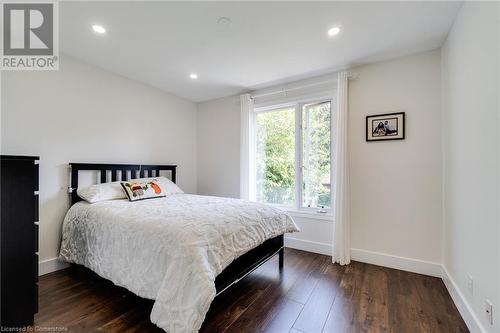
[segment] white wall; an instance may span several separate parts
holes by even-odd
[[[440,75],[440,51],[436,50],[411,56],[355,68],[348,72],[360,78],[349,83],[349,143],[351,151],[351,196],[352,204],[351,247],[432,262],[441,262],[442,213],[441,208],[441,118]],[[402,141],[376,142],[365,142],[365,116],[372,114],[380,114],[399,111],[406,111],[406,139]]]
[[[178,163],[178,184],[187,192],[196,193],[196,104],[161,91],[82,63],[66,56],[61,56],[60,71],[42,72],[2,72],[1,154],[40,155],[40,260],[55,258],[58,254],[61,224],[69,204],[67,191],[69,162],[138,163]]]
[[[240,125],[240,101],[238,95],[226,98],[220,99],[198,104],[198,154],[197,159],[198,163],[197,167],[198,173],[198,194],[205,195],[217,195],[217,196],[238,198],[240,194]]]
[[[353,213],[352,246],[355,248],[439,263],[441,259],[441,146],[440,51],[433,51],[391,61],[354,68],[349,72],[359,75],[359,79],[350,83],[350,141],[352,153],[352,189]],[[240,107],[238,97],[234,96],[199,104],[198,133],[199,150],[198,187],[202,194],[239,196],[239,119]],[[374,113],[383,113],[400,110],[407,112],[407,140],[397,142],[365,143],[365,116]],[[303,217],[295,217],[302,231],[292,235],[288,244],[329,254],[332,237],[332,223],[324,220],[314,220]],[[228,140],[224,139],[223,131],[229,131]],[[355,253],[366,255],[362,250]],[[231,181],[223,184],[227,177]]]
[[[473,314],[487,332],[500,332],[500,263],[499,190],[500,180],[499,173],[500,89],[499,85],[500,7],[499,3],[472,3],[466,2],[459,13],[443,48],[443,103],[445,131],[443,136],[444,146],[444,196],[445,200],[444,255],[444,265],[449,274],[448,278],[458,291],[458,303],[468,304],[472,310]],[[495,325],[491,326],[486,322],[484,299],[489,299],[494,305]],[[472,276],[474,281],[474,294],[467,290],[467,275]],[[465,321],[472,319],[461,308]]]

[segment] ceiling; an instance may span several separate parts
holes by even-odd
[[[437,48],[441,46],[461,5],[459,2],[140,2],[60,2],[60,51],[83,61],[197,102],[223,97],[250,90],[327,73],[351,66],[383,60]],[[341,31],[336,37],[328,37],[327,30],[333,26],[341,26]],[[108,30],[102,35],[96,34],[91,28],[93,24],[100,24]],[[216,23],[220,17],[228,17],[233,22],[224,24]],[[197,73],[199,77],[196,81],[189,78],[190,73]]]

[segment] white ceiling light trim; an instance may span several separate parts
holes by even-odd
[[[192,73],[189,75],[190,79],[194,80],[198,79],[198,75],[196,73]]]
[[[333,27],[328,30],[328,35],[331,37],[338,35],[340,33],[341,29],[339,26],[335,26]]]
[[[103,34],[107,31],[106,30],[103,26],[95,24],[93,25],[92,26],[93,31],[99,34]]]

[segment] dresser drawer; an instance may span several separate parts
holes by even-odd
[[[32,222],[38,222],[39,220],[39,196],[40,195],[36,194],[34,196],[34,203],[33,201],[34,207],[34,221]]]
[[[39,252],[39,226],[38,224],[34,224],[34,237],[34,252]]]
[[[35,164],[34,167],[34,174],[33,178],[34,184],[34,191],[39,191],[39,164]]]

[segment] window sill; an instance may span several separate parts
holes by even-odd
[[[311,219],[320,220],[329,222],[333,222],[334,218],[333,214],[327,213],[319,213],[310,211],[306,211],[290,209],[283,209],[293,217],[301,217]]]

